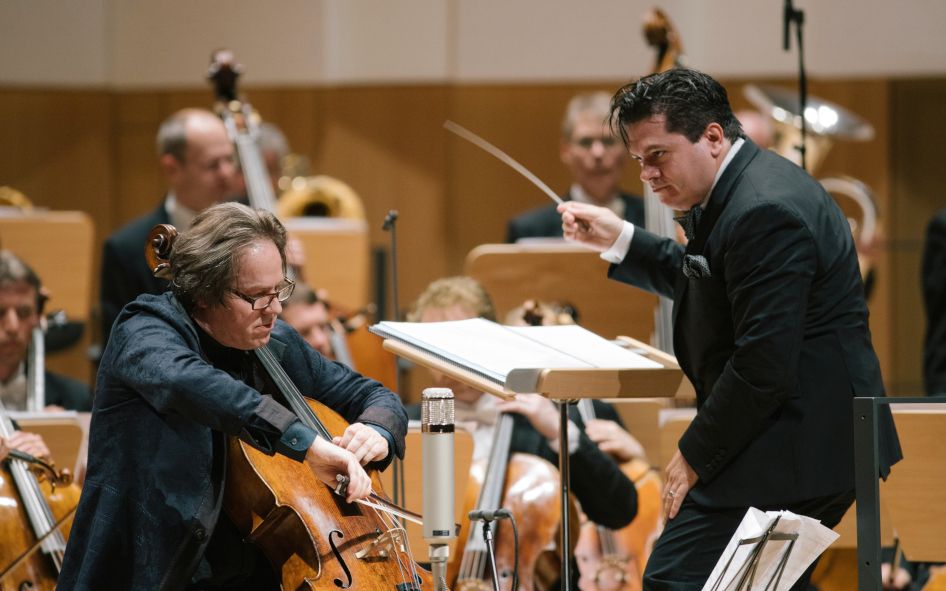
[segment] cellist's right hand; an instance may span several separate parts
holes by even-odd
[[[371,481],[364,469],[354,454],[321,437],[316,437],[305,456],[305,461],[316,477],[334,490],[338,485],[337,475],[341,474],[348,478],[346,501],[351,502],[367,498],[371,492]]]

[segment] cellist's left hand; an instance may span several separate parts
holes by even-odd
[[[352,423],[341,436],[334,437],[333,442],[337,445],[351,452],[363,466],[374,461],[382,460],[388,456],[389,452],[387,440],[377,431],[369,426],[362,423]]]
[[[26,453],[43,460],[48,461],[51,455],[49,450],[41,436],[34,433],[19,431],[14,431],[6,443],[9,448],[18,450]]]

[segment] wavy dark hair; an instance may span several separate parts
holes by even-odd
[[[715,122],[722,127],[725,137],[733,142],[745,135],[739,122],[733,113],[725,88],[717,81],[705,73],[687,68],[676,68],[644,77],[619,89],[611,99],[611,119],[615,134],[620,136],[626,145],[628,144],[627,126],[657,115],[665,115],[667,132],[681,133],[693,143],[697,142],[709,124]]]
[[[227,202],[210,207],[197,215],[188,229],[175,240],[170,256],[172,275],[171,288],[188,311],[192,311],[198,302],[208,305],[223,304],[227,295],[234,285],[237,273],[237,259],[242,249],[259,240],[270,240],[277,246],[281,259],[284,274],[286,269],[286,230],[271,212],[256,210],[235,202]]]

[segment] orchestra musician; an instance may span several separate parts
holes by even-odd
[[[438,387],[450,388],[454,392],[456,424],[465,426],[473,435],[474,445],[473,460],[485,460],[489,455],[493,432],[499,413],[514,413],[514,424],[510,451],[528,453],[545,459],[557,466],[559,447],[559,413],[553,402],[537,394],[518,394],[514,400],[503,401],[439,373],[432,372]],[[572,491],[590,520],[611,528],[620,528],[630,523],[637,511],[637,496],[633,483],[623,474],[614,460],[600,449],[581,428],[582,422],[576,411],[572,409],[568,440],[571,468]],[[440,279],[431,283],[417,299],[409,316],[410,321],[433,322],[481,317],[495,321],[495,310],[488,294],[474,279],[460,276]],[[596,401],[595,406],[600,415],[617,422],[617,413],[608,405]],[[420,407],[415,404],[407,407],[409,418],[420,419]],[[615,437],[614,444],[621,445],[627,443],[627,439]],[[600,428],[600,436],[604,437],[610,430]]]
[[[88,472],[65,557],[58,589],[279,589],[279,583],[259,551],[244,543],[230,519],[221,514],[228,434],[269,455],[280,454],[305,464],[319,479],[335,488],[339,474],[349,477],[346,500],[365,499],[372,486],[363,466],[383,468],[396,456],[403,457],[407,419],[398,397],[381,385],[321,356],[276,316],[294,287],[286,278],[286,231],[272,214],[235,203],[222,203],[202,211],[176,240],[170,254],[171,290],[161,295],[142,294],[120,313],[100,364],[90,430]],[[341,414],[351,423],[342,435],[326,441],[272,396],[263,371],[250,351],[266,345],[298,388]]]
[[[562,124],[559,150],[561,159],[572,177],[572,185],[562,199],[594,204],[610,208],[620,217],[638,225],[644,225],[644,207],[642,198],[621,191],[619,185],[621,175],[627,160],[626,152],[607,124],[610,96],[603,91],[576,95],[568,104]],[[512,243],[524,238],[547,237],[562,237],[561,221],[553,203],[520,214],[508,222],[506,241]]]
[[[226,199],[234,181],[234,149],[223,123],[215,114],[203,109],[189,108],[175,112],[161,124],[155,139],[160,166],[169,188],[157,208],[122,227],[105,241],[102,262],[100,296],[103,346],[107,342],[113,323],[124,306],[142,293],[161,294],[167,287],[167,281],[154,277],[143,262],[142,249],[149,232],[156,224],[170,224],[179,229],[187,228],[199,212]]]
[[[0,250],[0,401],[6,410],[27,410],[27,366],[29,345],[34,330],[41,322],[44,304],[47,296],[39,277],[24,261],[8,250]],[[46,370],[44,374],[46,407],[50,410],[67,410],[86,411],[91,410],[91,392],[88,386],[74,379]]]
[[[292,294],[283,304],[280,318],[299,333],[310,346],[328,359],[335,359],[332,343],[332,331],[330,311],[326,299],[320,296],[318,292],[305,284],[298,283]]]
[[[682,67],[646,77],[617,91],[611,107],[630,156],[641,164],[641,179],[649,184],[665,206],[687,212],[678,219],[690,238],[686,247],[623,221],[607,209],[574,202],[560,204],[565,237],[599,250],[611,264],[610,277],[675,299],[674,352],[697,393],[698,411],[665,471],[664,509],[668,521],[651,554],[644,576],[645,589],[701,589],[748,507],[788,510],[816,518],[829,528],[837,524],[854,499],[852,396],[883,396],[879,364],[871,344],[866,307],[852,235],[842,212],[820,186],[800,168],[747,140],[732,112],[725,89],[710,76]],[[880,477],[902,456],[890,413],[880,416]],[[805,589],[813,566],[792,588]]]

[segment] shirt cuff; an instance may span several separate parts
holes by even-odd
[[[580,432],[578,427],[573,421],[569,420],[567,428],[567,439],[568,455],[571,456],[577,451],[580,444]],[[546,439],[549,446],[555,453],[559,453],[560,447],[560,442],[559,438]]]
[[[303,424],[300,420],[296,419],[284,432],[282,436],[276,444],[276,451],[297,461],[303,461],[308,450],[315,439],[316,435],[315,431]]]
[[[620,264],[626,256],[629,250],[634,233],[636,227],[631,222],[625,221],[618,237],[608,250],[604,251],[600,256],[603,260],[613,264]]]

